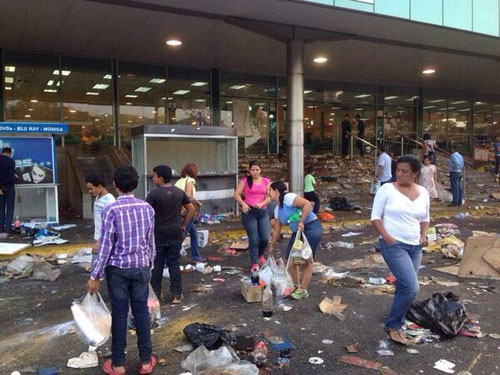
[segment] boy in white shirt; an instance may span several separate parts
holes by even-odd
[[[94,238],[95,242],[92,248],[92,264],[97,251],[98,247],[101,228],[101,214],[104,208],[108,205],[116,201],[115,197],[110,193],[109,193],[105,187],[105,182],[103,176],[98,174],[91,174],[86,177],[86,186],[88,189],[90,194],[95,197],[94,206],[93,204],[94,222],[95,229],[94,232]]]

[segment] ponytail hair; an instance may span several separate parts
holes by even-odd
[[[249,189],[251,189],[253,185],[253,178],[250,172],[250,171],[253,166],[259,166],[257,167],[261,168],[260,162],[256,160],[251,160],[248,167],[248,174],[246,178],[246,183]]]
[[[279,204],[280,208],[283,208],[284,198],[284,197],[287,192],[287,188],[284,182],[281,181],[277,181],[273,183],[270,186],[271,189],[276,190],[280,193],[279,200]]]

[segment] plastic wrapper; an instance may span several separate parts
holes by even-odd
[[[259,271],[259,279],[263,281],[266,285],[271,285],[272,271],[271,264],[275,260],[271,261],[272,256],[270,256],[264,265],[263,265]]]
[[[434,332],[447,337],[454,337],[462,328],[467,320],[467,311],[464,305],[459,302],[459,297],[450,292],[445,295],[438,293],[432,295],[432,297],[421,302],[413,303],[407,313],[407,318],[411,321],[426,328],[430,329]]]
[[[182,368],[189,371],[194,374],[198,374],[207,370],[217,369],[225,367],[229,365],[233,362],[233,356],[226,346],[222,346],[216,350],[210,351],[204,346],[199,346],[196,350],[191,353],[187,358],[183,360],[181,364]]]
[[[272,268],[273,271],[271,279],[271,283],[276,293],[276,297],[286,297],[293,291],[294,287],[294,283],[292,278],[290,274],[287,269],[287,266],[282,259],[278,259],[275,264]]]
[[[147,304],[150,318],[150,324],[152,328],[160,326],[163,320],[162,319],[159,300],[156,295],[150,283],[149,288]],[[129,328],[135,327],[134,318],[130,307],[129,306],[128,319],[128,324]]]
[[[72,314],[78,329],[77,332],[80,337],[91,346],[96,347],[103,345],[109,338],[111,329],[111,315],[99,292],[92,294],[88,293],[82,300],[74,301],[71,306]]]
[[[183,332],[187,339],[195,346],[203,346],[211,350],[217,349],[224,345],[232,346],[237,342],[234,335],[231,331],[212,325],[200,323],[193,323],[188,325],[184,328]]]

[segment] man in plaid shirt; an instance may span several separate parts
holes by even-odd
[[[140,374],[147,374],[151,373],[155,364],[155,359],[152,355],[149,314],[147,304],[151,273],[150,269],[153,264],[155,255],[154,226],[154,210],[149,204],[134,197],[132,191],[138,186],[138,174],[133,166],[121,166],[115,171],[113,179],[115,189],[118,194],[117,201],[105,207],[101,215],[102,222],[97,259],[92,269],[90,279],[87,284],[87,288],[90,293],[98,292],[99,286],[99,280],[106,277],[112,310],[112,357],[103,364],[103,369],[106,374],[116,375],[125,373],[125,353],[127,329],[127,319],[129,302],[134,316],[138,340],[138,349],[141,362],[138,369]]]

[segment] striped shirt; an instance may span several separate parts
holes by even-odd
[[[155,254],[154,227],[154,210],[149,204],[141,200],[135,198],[132,194],[124,195],[118,197],[116,202],[110,204],[103,209],[99,247],[96,261],[91,272],[91,279],[100,279],[104,277],[104,271],[106,266],[113,266],[124,269],[145,267],[153,265]]]

